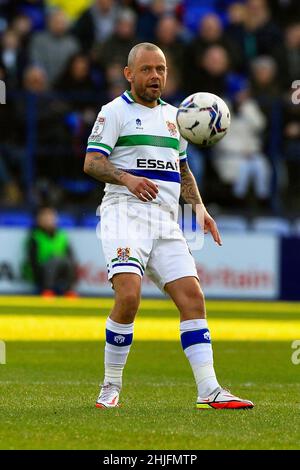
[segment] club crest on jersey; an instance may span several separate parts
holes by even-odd
[[[117,256],[119,261],[124,262],[128,262],[130,254],[130,248],[128,247],[124,248],[118,248],[117,251]]]
[[[137,118],[136,121],[136,129],[143,129],[142,124],[142,123],[141,119]]]
[[[171,121],[166,121],[167,127],[169,132],[171,136],[177,136],[177,129],[175,123],[169,122]]]

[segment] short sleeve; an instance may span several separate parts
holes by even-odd
[[[181,136],[180,135],[179,148],[179,158],[181,162],[187,160],[187,150],[188,142]]]
[[[99,152],[105,155],[105,156],[109,156],[113,150],[118,139],[120,132],[120,123],[117,111],[111,108],[104,105],[98,115],[93,127],[92,131],[88,139],[87,152]]]

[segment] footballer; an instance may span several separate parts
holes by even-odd
[[[150,43],[141,43],[131,49],[124,72],[131,89],[103,106],[97,118],[89,138],[84,166],[84,171],[95,179],[106,183],[104,196],[101,206],[101,240],[107,264],[108,276],[115,294],[115,302],[106,323],[105,366],[104,380],[96,404],[99,408],[117,408],[122,385],[122,376],[133,339],[135,317],[140,303],[142,279],[145,271],[159,288],[168,294],[178,309],[180,318],[180,331],[182,348],[193,370],[198,394],[196,405],[199,409],[214,408],[245,409],[254,407],[252,402],[233,395],[219,384],[214,370],[212,346],[206,316],[204,296],[200,284],[194,260],[176,218],[180,196],[196,210],[200,208],[202,212],[204,232],[210,232],[217,245],[222,244],[216,224],[205,208],[196,183],[187,163],[187,142],[180,136],[176,120],[177,108],[168,104],[161,99],[167,76],[166,58],[160,48]]]

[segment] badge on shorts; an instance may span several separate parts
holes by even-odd
[[[168,129],[169,132],[171,136],[177,136],[177,129],[175,123],[169,122],[171,121],[166,121],[166,122]]]
[[[117,256],[119,261],[124,262],[128,262],[130,255],[130,248],[128,247],[124,248],[118,248],[117,251]]]

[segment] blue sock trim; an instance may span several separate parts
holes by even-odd
[[[183,332],[181,335],[181,341],[182,347],[184,350],[190,346],[203,343],[209,344],[211,343],[209,330],[206,328],[207,329],[203,329],[190,331]]]
[[[116,333],[107,329],[106,330],[106,342],[112,345],[117,346],[121,346],[119,347],[131,345],[133,338],[133,334],[124,334]]]

